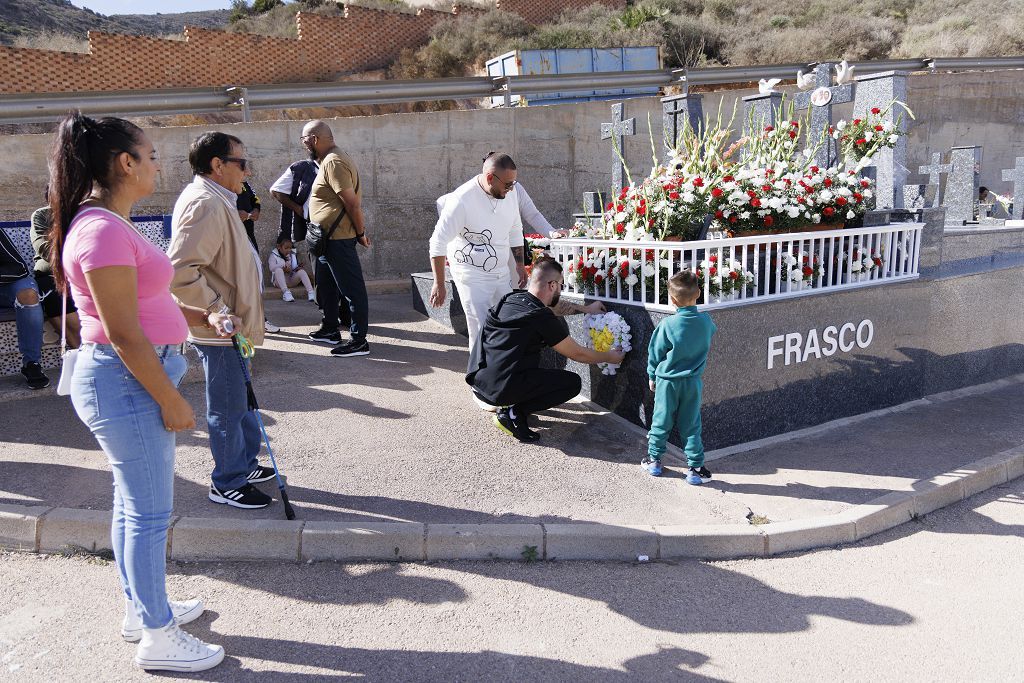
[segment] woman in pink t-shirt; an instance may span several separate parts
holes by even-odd
[[[71,381],[71,397],[78,416],[90,428],[109,460],[114,477],[112,544],[127,604],[121,637],[130,642],[140,641],[135,660],[143,669],[199,671],[216,666],[224,657],[223,647],[208,645],[180,630],[179,625],[193,620],[203,612],[202,601],[168,602],[165,583],[165,549],[173,499],[175,432],[195,428],[194,410],[176,389],[188,367],[181,350],[190,325],[207,325],[227,337],[224,325],[231,317],[177,304],[168,290],[174,270],[167,256],[139,233],[129,218],[134,203],[153,193],[159,167],[155,148],[143,131],[132,123],[114,118],[95,120],[75,112],[61,122],[51,155],[50,202],[53,220],[50,236],[53,275],[58,288],[71,294],[79,307],[83,341]]]

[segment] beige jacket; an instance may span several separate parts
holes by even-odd
[[[197,175],[180,195],[174,207],[172,217],[172,236],[168,253],[175,270],[170,292],[183,304],[213,311],[225,308],[242,319],[241,333],[254,344],[261,344],[264,337],[264,317],[259,267],[256,256],[234,204],[227,196],[232,193]],[[199,344],[230,345],[230,340],[218,337],[213,330],[201,326],[190,328],[189,341]]]

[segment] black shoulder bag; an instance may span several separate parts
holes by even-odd
[[[328,242],[340,223],[345,214],[343,207],[338,216],[325,236],[321,225],[310,221],[307,225],[306,243],[310,254],[317,259],[325,255]]]
[[[23,260],[19,252],[4,230],[0,229],[0,284],[9,284],[28,276],[32,273]]]

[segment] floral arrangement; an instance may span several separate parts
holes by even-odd
[[[838,143],[843,158],[854,164],[855,170],[859,170],[865,166],[875,154],[884,149],[895,147],[900,137],[905,135],[901,125],[904,114],[914,119],[912,111],[904,104],[895,100],[883,109],[876,107],[871,109],[863,118],[854,118],[851,123],[841,120],[829,129],[829,133]],[[898,105],[903,109],[894,123],[888,120],[891,110]]]
[[[628,353],[631,349],[631,341],[630,327],[619,314],[612,312],[608,312],[600,314],[588,315],[585,319],[589,340],[589,346],[600,352],[605,352],[615,348]],[[615,375],[619,364],[599,363],[604,375]]]
[[[873,270],[882,266],[885,263],[881,256],[873,252],[870,254],[860,249],[855,247],[852,252],[852,261],[847,261],[848,253],[843,253],[844,264],[849,263],[849,272],[856,276],[868,274]]]
[[[538,251],[543,251],[549,248],[551,243],[550,239],[538,233],[526,233],[524,237],[528,249],[535,252]]]
[[[708,281],[708,293],[713,297],[731,297],[737,294],[754,282],[755,276],[753,272],[745,271],[741,263],[734,259],[719,259],[718,255],[713,254],[699,264],[697,271],[699,288],[703,291],[706,277]]]

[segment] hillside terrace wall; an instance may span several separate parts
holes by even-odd
[[[298,38],[293,39],[184,27],[184,41],[89,31],[89,53],[85,54],[0,46],[0,93],[147,90],[330,80],[340,74],[388,67],[404,48],[416,48],[428,42],[432,27],[457,15],[483,11],[477,8],[454,5],[450,13],[422,7],[415,14],[346,5],[344,17],[299,12],[296,16]],[[580,8],[598,1],[624,8],[626,0],[502,0],[501,9],[515,12],[536,23],[552,18],[566,9]]]
[[[556,228],[570,225],[571,213],[580,211],[583,191],[607,190],[611,181],[611,144],[600,139],[600,123],[611,120],[608,101],[561,105],[337,118],[328,120],[340,145],[351,154],[360,169],[365,211],[375,246],[363,255],[367,279],[397,279],[428,268],[426,244],[436,219],[435,200],[479,172],[482,157],[490,150],[507,150],[517,162],[520,179],[546,217]],[[1001,169],[1012,167],[1014,157],[1024,155],[1024,123],[1017,102],[1024,101],[1024,81],[1019,72],[919,75],[911,79],[909,103],[917,115],[910,137],[908,166],[915,172],[932,151],[947,151],[951,145],[984,145],[981,182],[1006,195],[1009,185],[1001,181]],[[188,144],[204,131],[214,127],[241,137],[256,168],[251,183],[265,207],[256,229],[264,259],[269,252],[279,224],[279,207],[267,189],[288,164],[305,156],[298,140],[304,121],[278,121],[214,126],[153,128],[146,131],[156,146],[162,165],[155,194],[135,209],[137,215],[169,213],[181,189],[191,178],[187,160]],[[40,204],[47,179],[46,155],[52,139],[51,135],[0,135],[0,198],[0,220],[26,220]],[[652,152],[647,134],[648,115],[655,129],[655,143],[660,144],[661,106],[658,97],[627,99],[624,114],[637,119],[637,136],[625,139],[624,155],[635,179],[649,174]],[[726,120],[736,99],[753,91],[731,90],[705,94],[705,111],[714,118],[720,99]],[[835,113],[849,118],[849,104]],[[910,182],[921,182],[920,176],[912,172]]]

